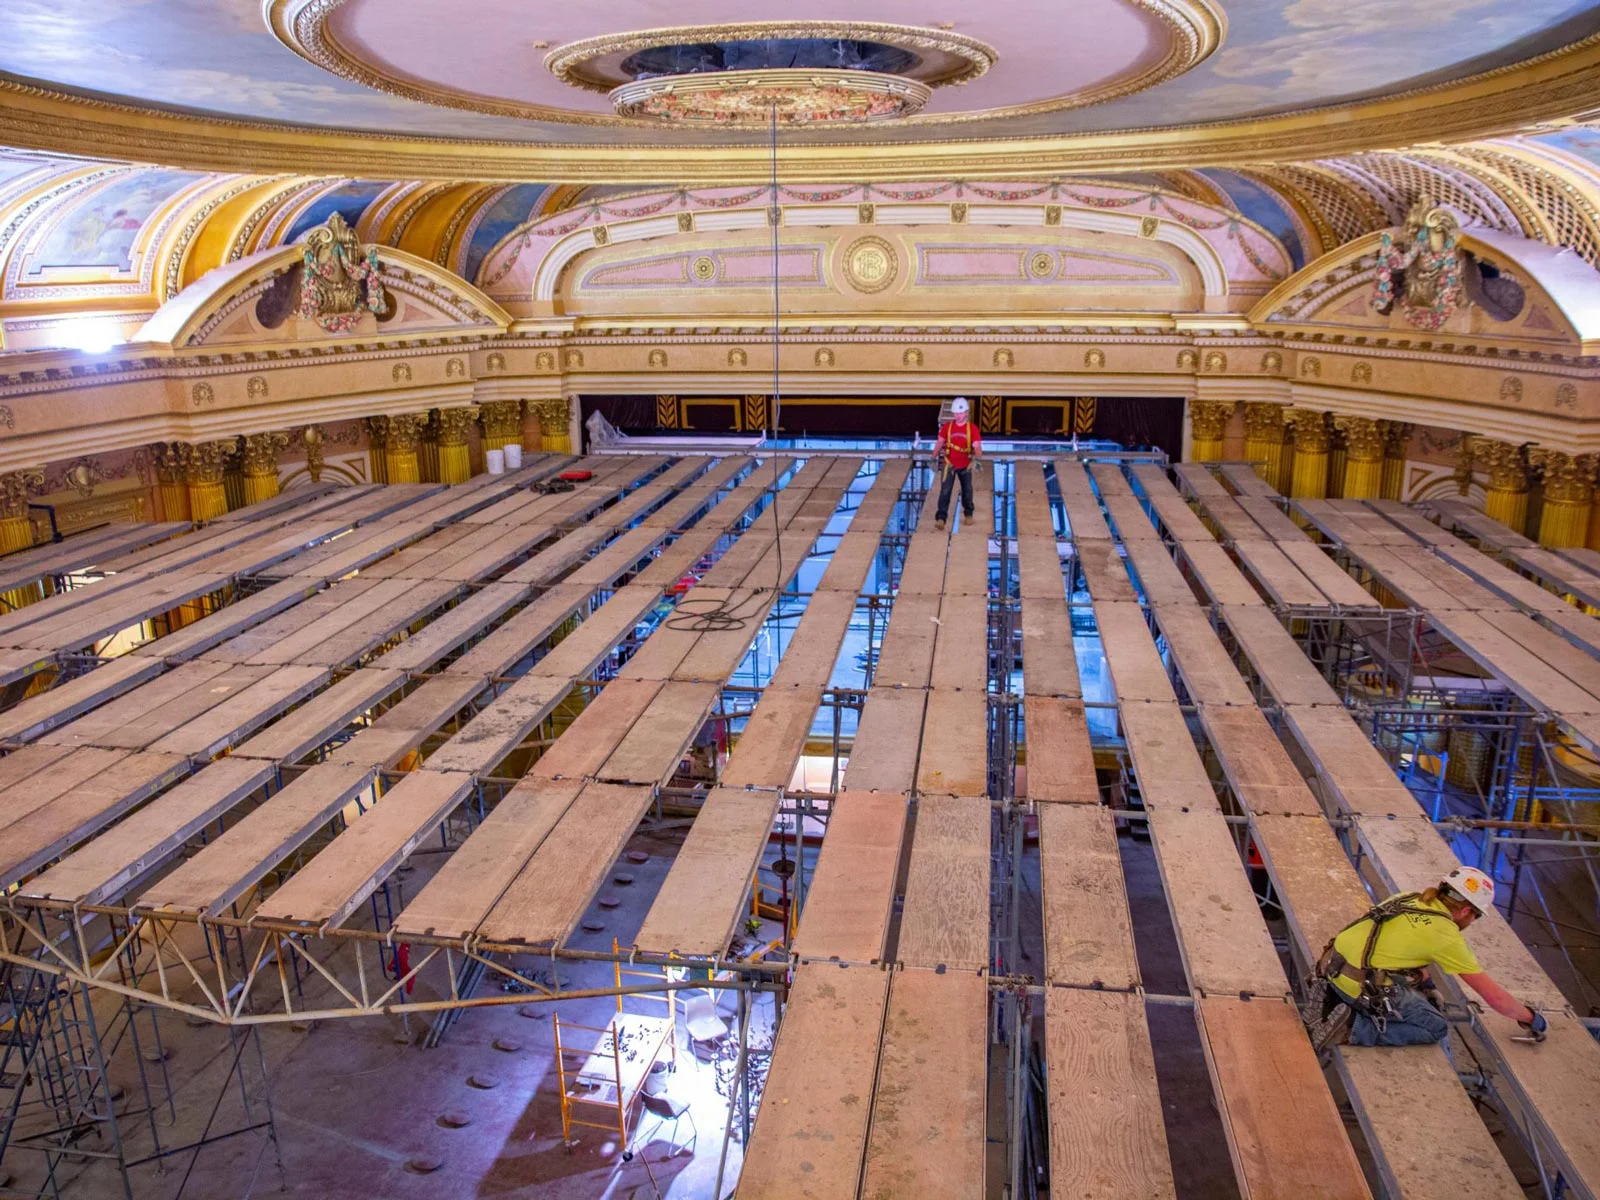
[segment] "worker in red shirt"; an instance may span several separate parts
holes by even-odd
[[[936,460],[942,464],[943,469],[936,514],[936,529],[945,529],[954,483],[960,479],[963,515],[970,520],[975,513],[971,465],[981,454],[981,438],[977,426],[968,419],[970,407],[966,397],[956,397],[952,404],[952,419],[944,424],[939,433],[935,449]]]

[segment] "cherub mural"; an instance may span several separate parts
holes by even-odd
[[[105,267],[124,273],[133,271],[132,253],[140,230],[167,199],[201,176],[185,172],[160,170],[140,170],[117,178],[88,192],[59,219],[29,256],[32,272],[53,267]]]

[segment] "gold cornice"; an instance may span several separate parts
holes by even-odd
[[[808,142],[783,149],[783,173],[788,182],[823,182],[865,174],[880,182],[936,178],[1021,179],[1070,172],[1155,169],[1289,160],[1495,136],[1591,110],[1600,94],[1600,35],[1536,58],[1454,83],[1355,104],[1243,121],[1086,135],[890,144]],[[694,186],[758,183],[770,177],[769,152],[757,145],[719,145],[715,155],[695,155],[685,145],[587,146],[455,140],[329,130],[181,114],[78,96],[14,80],[0,80],[0,144],[111,159],[155,162],[194,169],[263,172],[287,170],[343,176],[518,182],[534,177],[586,183],[649,183]]]

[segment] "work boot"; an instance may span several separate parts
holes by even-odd
[[[943,532],[946,528],[946,519],[941,517],[936,517],[935,525],[936,531]]]

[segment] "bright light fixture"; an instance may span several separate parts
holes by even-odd
[[[103,353],[124,342],[120,322],[113,318],[101,318],[83,317],[64,322],[53,331],[58,345],[94,354]]]

